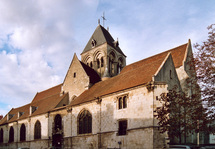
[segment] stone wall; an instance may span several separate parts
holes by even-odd
[[[64,130],[71,130],[71,135],[65,131],[65,136],[64,148],[100,148],[118,148],[119,146],[122,148],[153,148],[153,143],[154,131],[153,133],[154,125],[154,112],[153,114],[154,106],[153,98],[155,93],[151,91],[149,92],[146,86],[141,86],[121,92],[115,93],[108,96],[101,97],[102,101],[101,102],[94,101],[76,106],[72,107],[72,111],[65,116],[64,120],[67,120],[66,124],[69,124],[71,120],[71,125],[65,125]],[[88,110],[92,115],[92,133],[88,134],[78,134],[78,116],[80,112],[85,109]],[[118,121],[125,118],[128,122],[127,130],[127,134],[123,136],[118,136],[118,128],[119,126]],[[118,109],[118,96],[126,95],[124,94],[128,95],[127,108],[123,109]],[[163,86],[159,86],[156,88],[162,88],[160,92],[167,89],[164,84]],[[163,138],[161,144],[157,139],[156,143],[163,145]],[[156,136],[159,136],[159,133],[156,133]]]
[[[70,101],[74,98],[72,97],[78,96],[83,92],[90,87],[90,81],[89,77],[86,73],[81,64],[76,55],[74,55],[73,59],[70,66],[66,76],[62,87],[62,91],[70,93],[69,94],[69,101]]]

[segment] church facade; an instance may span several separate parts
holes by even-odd
[[[161,104],[155,99],[163,93],[166,93],[175,86],[182,90],[188,95],[194,94],[193,88],[188,88],[186,80],[193,77],[188,64],[192,55],[192,49],[190,40],[184,44],[164,52],[126,66],[126,56],[120,48],[118,40],[114,40],[110,33],[102,26],[98,25],[81,54],[81,60],[79,60],[75,53],[63,83],[41,92],[37,93],[31,102],[21,107],[11,109],[5,117],[0,122],[0,148],[29,148],[34,149],[55,147],[68,149],[73,148],[87,149],[88,148],[131,148],[158,149],[167,147],[167,134],[161,134],[159,131],[157,121],[154,116],[154,110]],[[194,136],[189,140],[192,144],[196,142],[196,137]]]

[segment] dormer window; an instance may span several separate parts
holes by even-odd
[[[8,122],[12,117],[13,119],[14,114],[8,114],[7,117]]]
[[[20,118],[24,113],[25,112],[18,112],[18,118]]]
[[[74,72],[73,77],[76,78],[76,72]]]
[[[96,42],[93,38],[91,42],[92,47],[95,47],[96,46]]]
[[[39,107],[31,106],[30,107],[30,115],[34,113],[38,108]]]

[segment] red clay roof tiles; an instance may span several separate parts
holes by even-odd
[[[77,105],[86,102],[90,101],[98,97],[112,93],[126,89],[140,85],[142,85],[152,81],[152,78],[164,60],[168,54],[170,52],[171,52],[173,59],[174,64],[176,68],[177,68],[183,65],[183,62],[187,46],[187,44],[185,44],[175,48],[156,55],[142,60],[135,63],[129,65],[124,68],[123,69],[120,74],[107,80],[99,82],[94,85],[88,90],[84,91],[81,95],[71,102],[71,105]]]
[[[156,72],[170,51],[171,53],[175,67],[177,68],[183,65],[183,62],[188,44],[185,44],[175,48],[156,55],[142,60],[127,66],[122,70],[120,74],[114,77],[108,79],[104,81],[101,81],[95,84],[89,89],[85,91],[73,101],[71,102],[71,106],[76,105],[93,100],[97,97],[103,96],[112,93],[130,88],[141,85],[143,85],[151,81],[153,76]],[[56,86],[41,92],[37,93],[31,103],[18,108],[13,109],[8,113],[14,116],[7,122],[7,115],[0,121],[0,125],[29,117],[30,106],[37,107],[37,110],[30,116],[34,116],[45,113],[56,108],[60,101],[65,98],[69,94],[65,94],[62,96],[60,96],[62,83]],[[18,118],[18,112],[22,112],[22,116]],[[86,71],[88,70],[82,64]]]
[[[0,121],[0,125],[18,120],[27,118],[30,116],[35,116],[41,114],[47,113],[47,112],[52,110],[56,108],[56,106],[60,103],[62,99],[67,98],[68,94],[60,95],[60,89],[62,84],[61,84],[54,87],[39,93],[38,92],[34,99],[30,104],[25,105],[21,107],[11,109],[11,110],[8,114],[12,116],[8,121],[6,116]],[[32,106],[37,107],[36,111],[34,112],[30,115],[30,107]],[[18,113],[21,112],[22,114],[18,119]]]
[[[32,101],[33,102],[38,101],[42,99],[46,98],[50,96],[52,96],[56,94],[59,94],[61,91],[62,84],[60,84],[51,88],[38,93],[37,93]]]

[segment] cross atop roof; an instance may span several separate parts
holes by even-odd
[[[103,16],[101,16],[103,20],[103,28],[105,24],[104,20],[105,21],[106,20],[104,11],[103,14]]]

